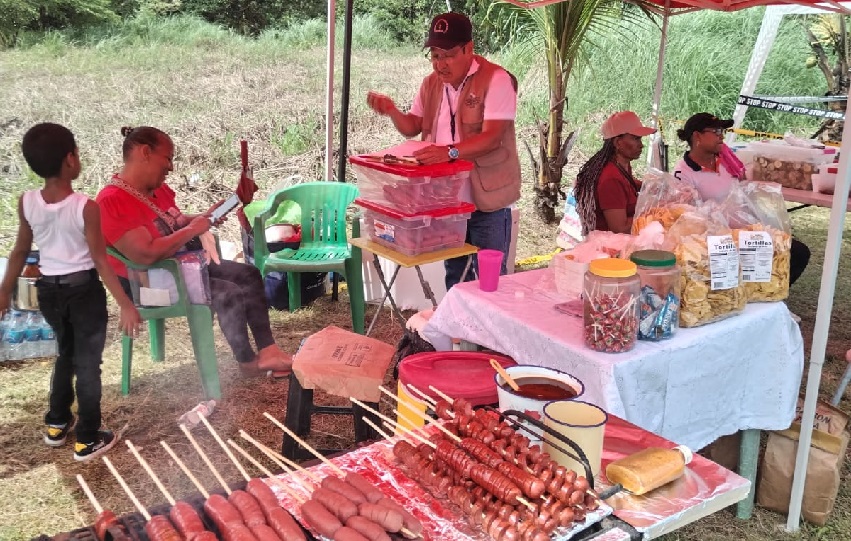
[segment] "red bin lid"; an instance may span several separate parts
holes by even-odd
[[[461,172],[473,170],[473,163],[466,160],[456,160],[453,162],[446,162],[428,165],[396,164],[387,164],[377,160],[375,155],[361,155],[353,156],[349,158],[350,163],[388,173],[408,178],[423,177],[440,177],[449,176]]]
[[[470,402],[472,406],[478,406],[497,403],[498,401],[493,369],[488,362],[493,358],[504,367],[513,366],[517,364],[513,359],[503,355],[493,353],[463,352],[429,352],[414,354],[404,358],[399,365],[399,381],[404,385],[413,385],[431,397],[440,400],[439,396],[428,388],[430,384],[453,398],[464,398]]]

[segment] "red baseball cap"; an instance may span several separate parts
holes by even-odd
[[[608,139],[625,134],[629,134],[641,137],[655,133],[658,130],[643,125],[637,115],[631,111],[623,111],[612,114],[602,125],[601,132],[604,139]]]

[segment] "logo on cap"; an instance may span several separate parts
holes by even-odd
[[[445,19],[441,18],[434,22],[433,32],[438,33],[447,33],[449,30],[449,22]]]

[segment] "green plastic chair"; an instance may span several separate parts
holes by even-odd
[[[140,265],[132,262],[112,247],[107,247],[108,254],[118,259],[130,269],[142,271],[159,268],[167,271],[174,277],[178,293],[178,301],[173,305],[161,307],[138,307],[139,315],[148,322],[152,361],[161,362],[165,359],[165,319],[171,318],[186,317],[190,328],[190,334],[196,362],[198,367],[204,392],[207,398],[221,399],[221,392],[213,332],[212,312],[209,305],[190,304],[185,283],[177,261],[173,259],[166,259],[151,265]],[[129,396],[133,347],[133,337],[122,334],[122,394]]]
[[[358,195],[357,187],[351,184],[336,182],[310,182],[282,189],[269,196],[265,209],[255,217],[253,228],[255,232],[254,249],[255,264],[264,277],[270,272],[287,272],[289,310],[293,311],[301,307],[301,287],[300,272],[338,272],[345,277],[350,298],[354,333],[364,334],[365,307],[360,249],[349,245],[346,230],[346,209]],[[276,214],[277,209],[283,201],[294,201],[301,209],[301,243],[299,249],[286,249],[270,254],[264,233],[267,221]],[[353,222],[353,237],[359,236],[359,220]]]

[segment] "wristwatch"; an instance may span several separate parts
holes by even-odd
[[[449,160],[450,162],[454,161],[459,158],[460,154],[459,150],[453,145],[448,145],[448,154]]]

